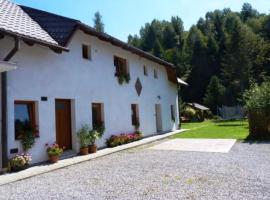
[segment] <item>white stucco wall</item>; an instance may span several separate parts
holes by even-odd
[[[1,72],[0,75],[0,122],[2,121],[2,81]],[[2,143],[2,131],[1,133],[2,129],[2,123],[0,123],[0,172],[1,172],[2,166],[2,145],[1,147]]]
[[[20,50],[12,60],[17,63],[18,68],[14,71],[8,72],[8,144],[9,150],[13,148],[21,148],[20,142],[15,140],[14,131],[14,100],[27,100],[36,101],[38,106],[38,121],[40,136],[36,141],[35,145],[30,151],[33,157],[33,162],[40,162],[47,159],[45,148],[45,143],[52,143],[56,141],[55,130],[55,99],[72,99],[73,121],[73,148],[77,151],[78,147],[75,131],[84,124],[92,125],[91,103],[95,102],[104,104],[104,117],[106,130],[102,139],[98,141],[99,147],[104,146],[107,138],[111,135],[134,131],[131,121],[131,103],[139,104],[140,129],[146,137],[156,133],[155,104],[161,104],[162,110],[162,121],[163,131],[168,131],[176,129],[178,124],[178,109],[177,86],[168,81],[165,67],[162,66],[119,48],[78,31],[73,38],[68,47],[71,51],[67,53],[57,54],[47,48],[36,45],[30,47],[22,42]],[[115,55],[128,59],[131,79],[128,84],[119,85],[117,78],[114,76],[115,70],[113,59],[114,54]],[[81,52],[81,44],[89,44],[92,48],[92,61],[82,59]],[[0,52],[13,45],[12,40],[6,38],[0,41]],[[140,97],[136,94],[135,83],[138,76],[142,84],[143,89]],[[175,122],[171,121],[170,105],[175,105],[177,118]],[[144,76],[143,69],[143,65],[148,66],[148,76]],[[158,79],[154,79],[154,67],[158,72]],[[49,101],[40,101],[41,96],[47,96]]]

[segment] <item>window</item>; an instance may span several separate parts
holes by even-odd
[[[157,79],[158,77],[157,71],[158,70],[154,69],[154,78]]]
[[[148,76],[148,73],[147,66],[144,65],[143,67],[144,69],[144,75],[147,76]]]
[[[128,60],[115,56],[114,57],[114,65],[116,68],[116,74],[115,74],[116,76],[125,75],[129,74],[128,70],[127,61]]]
[[[171,117],[172,121],[175,121],[175,112],[174,105],[171,105],[170,109],[171,107]]]
[[[139,109],[137,104],[131,104],[131,110],[132,116],[131,114],[132,121],[132,125],[137,127],[138,126],[140,125],[139,118]]]
[[[15,139],[21,139],[25,131],[27,131],[31,130],[36,135],[34,136],[38,136],[37,125],[36,121],[36,117],[35,102],[33,101],[15,101],[14,104],[14,114],[15,134]]]
[[[82,56],[84,59],[91,60],[91,46],[83,44],[82,47]]]
[[[104,107],[102,103],[92,103],[92,123],[93,129],[98,129],[103,126],[104,126]]]

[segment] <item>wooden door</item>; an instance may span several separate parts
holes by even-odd
[[[71,104],[70,100],[57,99],[55,102],[56,123],[56,141],[62,149],[64,146],[65,150],[67,150],[72,149],[72,145],[71,126]]]

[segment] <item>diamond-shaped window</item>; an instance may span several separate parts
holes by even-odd
[[[141,82],[139,78],[137,78],[135,85],[136,93],[137,91],[138,96],[140,96],[142,90],[142,86]]]

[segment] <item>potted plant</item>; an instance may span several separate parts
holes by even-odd
[[[96,130],[93,130],[89,131],[89,143],[90,141],[89,149],[89,153],[96,153],[97,151],[97,147],[95,143],[95,141],[101,137],[101,134]]]
[[[19,132],[20,134],[19,138],[21,142],[23,149],[24,152],[26,152],[34,146],[35,142],[36,134],[38,133],[37,128],[33,126],[27,121],[24,122],[16,121],[16,132]]]
[[[88,145],[90,141],[89,142],[90,138],[89,129],[87,125],[84,125],[77,133],[78,138],[80,143],[80,154],[83,155],[87,155],[88,153]]]
[[[46,144],[47,148],[47,152],[49,159],[50,162],[53,163],[57,163],[59,161],[59,157],[62,155],[63,151],[63,149],[59,147],[59,145],[55,143],[51,145]]]
[[[105,127],[103,122],[101,122],[99,123],[95,125],[94,124],[93,130],[96,130],[100,135],[100,139],[102,137],[105,131]]]
[[[8,171],[13,172],[17,172],[25,169],[28,168],[29,165],[32,160],[31,156],[28,154],[22,153],[24,154],[17,155],[9,160],[8,167]]]

